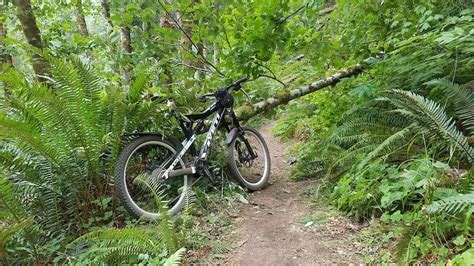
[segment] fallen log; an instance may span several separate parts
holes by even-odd
[[[341,81],[341,79],[358,75],[364,71],[364,64],[357,64],[342,70],[341,70],[332,75],[314,82],[308,85],[295,89],[289,91],[284,89],[280,92],[275,94],[278,96],[268,98],[255,104],[242,106],[236,109],[235,111],[239,120],[244,121],[256,115],[270,110],[281,105],[286,104],[290,101],[327,87],[335,85]]]

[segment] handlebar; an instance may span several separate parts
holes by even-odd
[[[234,82],[233,82],[225,87],[223,87],[217,91],[221,90],[225,90],[227,91],[231,89],[237,90],[241,89],[241,84],[246,82],[250,79],[246,76],[242,78]],[[217,90],[216,92],[208,94],[203,95],[198,98],[200,102],[205,102],[209,99],[211,98],[215,98],[216,96]]]
[[[241,84],[246,82],[249,81],[249,78],[246,76],[242,78],[241,79],[236,81],[225,87],[223,88],[226,90],[228,90],[232,88],[236,90],[240,89],[241,88]]]
[[[241,89],[241,84],[251,80],[246,76],[242,78],[234,82],[233,82],[225,87],[222,88],[220,88],[228,91],[230,89],[238,90]],[[216,93],[209,93],[211,94],[206,94],[199,97],[198,100],[201,102],[206,102],[208,99],[213,98],[214,98]],[[152,96],[150,99],[151,101],[160,100],[159,103],[163,103],[171,99],[172,98],[162,98],[158,96]]]

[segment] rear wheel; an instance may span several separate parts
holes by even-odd
[[[159,136],[150,135],[139,137],[125,146],[118,158],[115,170],[115,185],[118,196],[128,211],[133,215],[140,218],[149,219],[157,219],[160,215],[160,207],[156,202],[154,193],[158,193],[163,203],[167,204],[170,215],[176,214],[182,207],[185,200],[185,192],[189,187],[188,176],[184,176],[165,179],[160,174],[169,167],[174,159],[175,155],[182,147],[176,147],[171,142],[164,140]],[[183,158],[175,168],[184,168],[186,164]]]
[[[249,127],[242,127],[243,132],[243,136],[237,136],[229,145],[227,149],[227,157],[230,173],[244,186],[250,190],[254,191],[262,188],[267,185],[270,174],[271,163],[269,151],[264,139],[258,131]],[[252,157],[248,148],[244,140],[247,140],[253,151],[255,157]]]

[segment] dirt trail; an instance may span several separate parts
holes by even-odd
[[[285,155],[287,149],[290,145],[282,143],[270,133],[274,123],[270,123],[259,130],[264,137],[269,147],[272,161],[272,173],[270,179],[270,184],[266,189],[250,194],[249,204],[242,204],[239,210],[239,217],[234,221],[235,227],[234,236],[237,240],[234,244],[234,250],[225,261],[225,264],[240,265],[308,265],[362,263],[361,257],[356,252],[358,245],[357,241],[352,241],[354,235],[353,226],[346,218],[329,216],[326,207],[309,208],[305,197],[301,195],[302,190],[309,185],[314,184],[315,181],[292,182],[288,180],[291,168]],[[311,213],[322,216],[321,222],[313,226],[305,227],[302,219]]]

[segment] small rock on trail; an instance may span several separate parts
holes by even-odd
[[[238,265],[308,265],[362,263],[362,259],[356,252],[355,243],[349,240],[354,232],[349,230],[333,233],[334,224],[319,224],[313,227],[305,227],[302,221],[304,217],[315,211],[307,207],[307,200],[301,194],[302,190],[309,185],[314,184],[314,180],[295,182],[289,181],[291,167],[285,155],[286,150],[289,145],[281,142],[271,135],[271,129],[276,123],[270,123],[259,130],[266,141],[270,151],[272,166],[270,180],[270,185],[263,190],[251,193],[248,204],[241,204],[239,208],[240,218],[234,221],[236,229],[234,233],[237,239],[233,245],[234,251],[224,260],[225,264]],[[325,213],[327,209],[323,206],[318,208],[318,213]],[[347,223],[347,219],[342,222]]]

